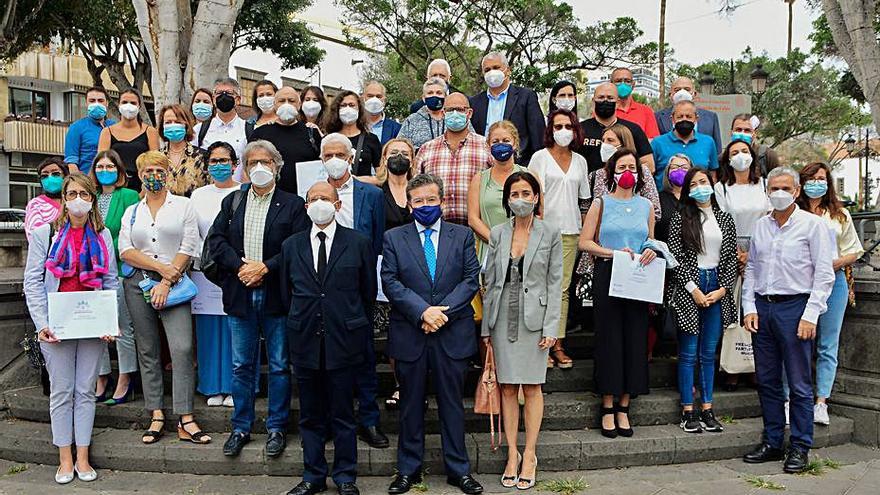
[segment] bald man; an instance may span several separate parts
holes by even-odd
[[[723,148],[721,139],[719,119],[716,113],[698,106],[697,111],[698,122],[697,127],[698,132],[709,135],[714,139],[717,152],[719,155]],[[684,77],[679,77],[672,83],[669,93],[669,98],[673,105],[678,102],[687,100],[693,101],[698,97],[698,93],[694,83],[690,78]],[[665,134],[673,130],[672,105],[655,112],[655,118],[661,134]]]
[[[398,134],[401,128],[401,124],[394,120],[386,117],[385,107],[387,102],[385,85],[375,80],[365,84],[361,95],[367,114],[367,118],[370,131],[380,140],[380,144],[384,146],[389,140],[395,138]]]
[[[467,191],[472,177],[489,166],[490,154],[486,139],[472,130],[468,125],[473,114],[468,98],[461,93],[452,93],[445,99],[443,111],[445,126],[445,132],[440,136],[422,145],[417,154],[416,161],[418,169],[422,172],[440,177],[445,185],[446,195],[443,205],[443,219],[448,222],[467,225]]]
[[[654,168],[653,153],[650,142],[641,127],[637,124],[618,117],[616,111],[619,98],[616,86],[608,81],[598,85],[593,92],[591,103],[593,112],[591,118],[583,120],[580,124],[584,135],[584,140],[578,152],[587,159],[589,172],[602,168],[605,164],[600,152],[603,134],[606,129],[616,124],[620,124],[628,129],[632,135],[636,153],[641,164],[647,167],[653,173]]]

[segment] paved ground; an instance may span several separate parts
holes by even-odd
[[[552,479],[582,480],[590,486],[577,494],[650,495],[731,495],[769,493],[840,495],[877,495],[880,491],[880,452],[851,444],[813,451],[812,458],[831,459],[841,464],[839,469],[827,468],[822,475],[781,475],[781,465],[749,466],[737,460],[692,464],[562,473],[552,473]],[[26,465],[0,460],[0,494],[143,494],[155,495],[200,494],[283,494],[299,480],[290,478],[259,476],[228,477],[99,471],[99,481],[89,484],[76,481],[64,487],[53,484],[55,466]],[[363,495],[385,494],[388,478],[373,477],[358,480]],[[410,493],[445,494],[460,493],[445,484],[445,478],[432,476],[427,479],[427,491]],[[523,493],[501,488],[495,476],[478,476],[488,494]],[[747,481],[751,476],[786,487],[777,491],[757,488]],[[552,493],[547,485],[531,491],[537,493]]]

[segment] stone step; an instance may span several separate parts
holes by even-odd
[[[574,360],[574,366],[569,369],[552,368],[547,370],[546,382],[543,388],[545,392],[567,392],[590,391],[594,390],[594,361],[590,359]],[[652,389],[675,387],[677,383],[677,362],[675,358],[657,358],[649,364],[649,384]],[[386,363],[381,363],[376,366],[377,373],[379,397],[383,400],[393,392],[395,385],[394,376],[390,365]],[[470,368],[466,374],[465,395],[472,396],[478,382],[481,370],[476,368]],[[267,369],[265,365],[261,367],[260,394],[265,397],[267,389]],[[166,391],[170,391],[172,386],[172,374],[169,370],[164,375],[164,386]],[[298,396],[298,390],[294,383],[293,390],[293,397]],[[429,392],[433,390],[429,377]]]
[[[595,430],[576,430],[561,432],[541,432],[537,451],[541,471],[568,471],[697,462],[735,458],[749,451],[760,441],[762,426],[760,418],[749,418],[727,425],[724,433],[687,434],[675,425],[637,427],[633,438],[606,439]],[[197,445],[178,441],[171,433],[154,445],[142,445],[140,431],[95,428],[89,458],[97,469],[214,475],[261,475],[300,476],[303,468],[300,438],[289,437],[287,450],[277,459],[267,459],[264,453],[265,436],[255,434],[238,459],[226,458],[221,451],[225,436],[217,435],[211,445]],[[49,424],[9,419],[0,430],[0,458],[21,462],[57,464],[57,451],[52,445]],[[473,472],[488,474],[502,473],[506,458],[505,448],[492,452],[488,434],[467,434],[466,441]],[[391,476],[396,463],[396,449],[374,449],[358,442],[358,475]],[[854,430],[852,420],[834,416],[829,427],[817,427],[814,436],[815,448],[848,443]],[[427,435],[423,467],[433,475],[444,472],[439,435]],[[332,460],[333,444],[327,444],[327,458]],[[392,436],[392,446],[396,445],[398,437]]]
[[[545,395],[545,405],[542,429],[546,431],[559,431],[599,426],[599,397],[589,392],[558,392]],[[674,389],[658,389],[633,401],[631,408],[631,423],[636,426],[668,424],[677,424],[680,416],[679,395]],[[95,426],[122,429],[144,429],[148,428],[149,416],[143,408],[143,402],[140,398],[133,402],[111,407],[99,404],[96,409]],[[41,422],[49,422],[48,398],[44,397],[39,386],[5,392],[3,396],[12,416],[19,419]],[[760,407],[756,393],[752,389],[734,392],[717,392],[714,398],[714,408],[719,417],[745,418],[760,416]],[[231,432],[232,408],[207,406],[199,396],[194,412],[200,426],[207,432]],[[473,414],[473,399],[465,398],[465,431],[477,432],[488,431],[488,416]],[[439,416],[436,401],[431,397],[425,420],[425,428],[428,433],[440,433]],[[397,433],[399,429],[399,412],[381,409],[381,428],[388,433]],[[267,409],[267,400],[261,398],[256,401],[257,418],[253,432],[265,433],[265,417]],[[294,398],[291,402],[290,432],[298,431],[299,400]],[[175,421],[169,420],[166,424],[166,430],[175,431]],[[166,410],[167,418],[174,418],[172,411]],[[167,397],[165,403],[171,405],[171,398]]]

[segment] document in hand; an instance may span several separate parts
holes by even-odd
[[[119,334],[117,299],[116,290],[99,290],[97,291],[67,292],[53,292],[48,294],[48,311],[49,327],[58,339],[63,340],[73,339],[96,338],[108,335],[115,336]]]
[[[630,254],[622,251],[614,251],[609,291],[609,296],[662,304],[666,271],[666,260],[659,258],[655,259],[647,265],[641,265],[638,254],[633,260]]]

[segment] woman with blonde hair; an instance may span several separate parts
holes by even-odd
[[[126,300],[134,325],[146,409],[151,412],[151,422],[141,441],[147,445],[159,440],[164,430],[164,391],[160,350],[160,321],[168,342],[173,367],[172,382],[173,411],[180,416],[177,428],[179,439],[202,444],[211,442],[211,437],[202,432],[193,419],[193,398],[195,382],[193,367],[192,317],[189,302],[167,307],[168,297],[172,287],[181,280],[189,265],[190,259],[199,255],[200,238],[196,213],[190,199],[172,194],[167,188],[170,165],[168,157],[160,152],[146,152],[137,159],[138,174],[143,184],[144,198],[127,209],[123,217],[119,239],[119,250],[121,259],[134,269],[134,273],[123,282]],[[138,284],[148,278],[157,283],[146,293]]]
[[[34,230],[29,241],[28,257],[24,275],[24,291],[29,311],[36,329],[49,376],[50,390],[49,411],[54,446],[58,447],[60,464],[54,480],[61,485],[71,482],[76,475],[81,481],[94,481],[98,475],[89,463],[89,449],[95,414],[95,389],[101,357],[107,341],[113,341],[113,336],[83,339],[59,339],[49,326],[48,294],[55,292],[77,292],[99,290],[116,290],[118,283],[112,236],[105,226],[98,208],[96,188],[88,177],[80,173],[73,173],[64,180],[61,192],[62,205],[59,217],[52,223],[42,225]],[[76,442],[76,462],[71,448]]]

